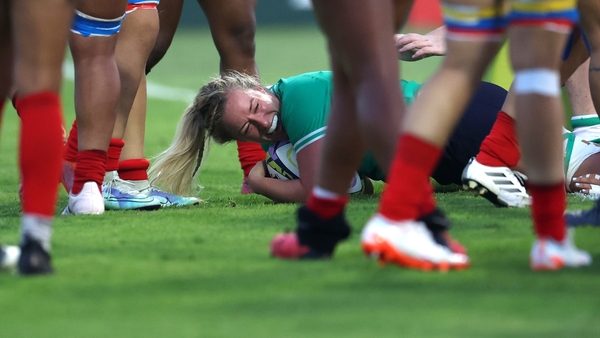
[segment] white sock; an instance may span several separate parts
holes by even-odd
[[[38,214],[24,214],[21,219],[22,220],[21,233],[21,243],[24,243],[25,239],[27,238],[38,241],[47,252],[49,252],[51,248],[51,227],[52,217],[43,216]]]

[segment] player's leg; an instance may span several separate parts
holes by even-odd
[[[580,26],[583,33],[589,46],[591,54],[591,57],[589,69],[589,82],[593,101],[597,112],[600,111],[600,4],[598,1],[590,0],[578,0],[578,7],[580,14]]]
[[[144,156],[144,147],[147,100],[144,67],[155,42],[158,31],[159,18],[155,6],[146,2],[136,3],[130,3],[127,16],[124,21],[123,28],[117,44],[117,60],[120,70],[122,86],[121,97],[119,102],[117,119],[113,133],[113,140],[123,140],[125,144],[122,148],[116,146],[109,146],[109,161],[107,165],[107,178],[111,176],[116,179],[115,184],[122,191],[129,191],[132,195],[134,190],[147,197],[156,197],[163,207],[170,206],[177,206],[198,204],[199,200],[193,197],[188,198],[163,192],[151,186],[146,173],[150,163]],[[118,170],[118,175],[113,171]]]
[[[0,38],[0,69],[0,98],[0,118],[1,118],[6,99],[11,91],[12,85],[12,66],[13,62],[12,41],[10,27],[8,1],[2,1],[0,4]],[[8,246],[0,245],[0,271],[13,268],[17,265],[18,259],[20,254],[20,250],[18,246]]]
[[[526,190],[524,184],[525,176],[520,172],[518,166],[521,156],[520,149],[516,135],[515,116],[516,118],[515,103],[516,95],[512,86],[506,100],[491,131],[482,144],[479,153],[465,168],[463,172],[463,184],[466,189],[470,189],[486,198],[499,207],[510,206],[523,207],[531,204],[531,199]],[[561,82],[567,81],[567,91],[571,94],[576,85],[579,93],[582,89],[582,84],[572,84],[581,78],[572,76],[574,70],[586,59],[587,49],[578,29],[575,29],[571,35],[563,55],[564,60],[561,64]],[[580,105],[585,104],[581,97],[571,96],[571,100],[574,105]],[[565,79],[574,79],[569,81]]]
[[[565,86],[572,109],[572,115],[570,123],[573,133],[579,137],[586,140],[595,142],[600,141],[600,119],[595,109],[589,85],[589,59],[583,63],[567,81]]]
[[[442,157],[431,177],[435,179],[438,184],[462,184],[461,177],[463,170],[473,156],[477,154],[480,148],[481,143],[488,135],[506,98],[507,92],[504,88],[492,83],[482,81],[474,94],[452,134],[444,149]]]
[[[207,18],[215,46],[220,56],[220,68],[221,72],[228,70],[234,70],[253,75],[258,75],[258,69],[254,59],[256,50],[254,39],[256,27],[255,11],[257,0],[197,0]]]
[[[116,116],[116,108],[120,92],[120,84],[118,70],[115,59],[115,47],[127,1],[113,0],[102,4],[91,1],[79,1],[69,40],[75,68],[75,105],[78,134],[78,150],[73,184],[69,197],[69,203],[64,213],[83,214],[102,214],[105,209],[101,186],[104,176],[107,158],[107,152]]]
[[[220,71],[234,70],[253,75],[258,75],[258,68],[255,62],[255,44],[254,39],[256,27],[255,11],[258,0],[198,0],[208,20],[214,42],[220,57]],[[244,180],[241,192],[244,194],[253,192],[245,182],[247,175],[257,162],[264,160],[266,154],[258,143],[236,141],[238,148],[238,156],[244,175]]]
[[[0,39],[0,119],[2,116],[2,111],[7,98],[11,95],[13,84],[12,70],[13,64],[13,56],[12,41],[9,16],[9,1],[3,1],[0,5],[0,35],[3,39]]]
[[[123,21],[121,30],[119,34],[115,55],[119,71],[121,86],[121,92],[117,108],[117,116],[113,133],[113,138],[122,139],[128,124],[129,115],[140,87],[147,59],[155,43],[159,28],[159,20],[156,7],[157,3],[152,3],[145,2],[141,3],[129,3],[127,10],[127,15]],[[145,115],[140,119],[137,120],[138,123],[145,120]],[[136,136],[140,136],[138,131]],[[142,124],[142,133],[144,129]]]
[[[305,255],[316,257],[330,257],[337,243],[347,237],[350,230],[344,218],[343,210],[348,200],[347,193],[350,183],[366,149],[362,141],[373,151],[383,167],[387,167],[393,148],[393,140],[397,137],[403,104],[397,80],[398,68],[395,51],[390,37],[396,27],[392,2],[334,1],[315,1],[315,14],[328,39],[333,75],[333,94],[331,110],[316,184],[305,206],[299,208],[297,233],[300,243],[309,250]]]
[[[116,120],[109,146],[107,155],[106,174],[104,178],[105,203],[107,208],[114,210],[129,209],[155,209],[161,205],[159,199],[150,198],[143,194],[130,183],[120,179],[117,172],[122,150],[125,144],[124,139],[125,129],[132,129],[136,136],[142,135],[141,141],[136,141],[130,146],[142,146],[138,151],[143,152],[143,137],[145,126],[145,110],[133,112],[143,116],[129,120],[130,113],[144,73],[146,61],[151,50],[154,45],[158,31],[158,16],[156,8],[157,2],[139,1],[129,1],[126,17],[123,22],[116,47],[115,56],[119,72],[121,87],[117,108]],[[140,99],[146,100],[145,94]],[[106,199],[109,191],[111,196]]]
[[[142,194],[149,197],[156,197],[161,203],[162,207],[179,206],[199,205],[199,199],[195,197],[186,197],[173,194],[160,190],[153,185],[148,178],[148,171],[150,163],[144,156],[144,146],[146,115],[146,79],[143,75],[128,120],[128,122],[123,139],[125,144],[120,155],[118,166],[118,177],[125,181]]]
[[[71,3],[63,0],[51,0],[44,2],[29,0],[12,1],[11,13],[14,48],[14,84],[19,96],[17,107],[22,123],[19,158],[22,180],[22,201],[21,256],[19,262],[19,273],[24,274],[43,274],[52,272],[49,253],[50,248],[51,224],[57,200],[57,188],[56,179],[60,172],[62,140],[62,110],[59,95],[62,77],[62,64],[67,41],[67,35],[73,13]]]
[[[145,73],[148,74],[151,70],[165,55],[171,43],[177,29],[181,14],[183,5],[183,0],[161,0],[158,5],[159,25],[159,30],[157,38],[153,48],[149,56],[146,64]]]
[[[521,157],[520,148],[517,139],[515,121],[515,98],[514,88],[511,87],[504,103],[490,132],[481,144],[480,149],[476,156],[472,158],[464,169],[462,175],[462,181],[464,189],[469,189],[484,197],[498,207],[524,207],[531,204],[531,200],[524,185],[526,176],[515,170]]]
[[[504,15],[501,4],[493,1],[463,2],[448,1],[444,5],[445,20],[448,28],[447,41],[447,54],[440,68],[423,88],[416,101],[410,109],[403,126],[403,132],[398,143],[388,179],[388,185],[383,193],[378,214],[369,223],[363,233],[363,244],[373,240],[373,232],[369,232],[371,228],[390,229],[397,231],[394,227],[382,227],[377,224],[384,220],[391,224],[405,224],[415,231],[421,232],[425,224],[421,221],[430,222],[428,215],[439,211],[436,207],[429,178],[439,160],[444,145],[477,86],[488,64],[499,48],[503,38],[504,23],[502,19]],[[410,267],[423,269],[456,267],[463,268],[469,264],[466,255],[454,254],[440,245],[436,246],[428,245],[429,249],[424,251],[417,245],[391,233],[387,235],[382,229],[380,237],[388,244],[374,249],[381,251],[385,259]]]
[[[577,16],[575,2],[569,3],[558,1],[540,1],[531,5],[528,1],[514,3],[509,39],[511,46],[511,60],[515,74],[514,86],[516,96],[517,132],[523,154],[522,159],[528,178],[528,185],[532,198],[532,217],[537,238],[531,253],[531,265],[534,270],[558,269],[565,265],[570,266],[588,265],[592,260],[587,253],[579,252],[566,237],[564,214],[566,203],[563,162],[562,122],[564,117],[562,106],[560,84],[560,56],[563,50],[567,36]],[[540,148],[539,139],[544,139],[544,146]],[[542,9],[545,15],[539,15]]]

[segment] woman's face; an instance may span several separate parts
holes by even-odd
[[[254,90],[249,90],[233,89],[228,92],[227,97],[227,101],[222,118],[223,126],[236,140],[256,142],[269,142],[286,140],[288,137],[282,125],[279,111],[280,107],[279,99],[272,93],[261,88]]]

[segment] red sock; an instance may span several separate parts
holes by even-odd
[[[121,139],[111,138],[107,154],[108,158],[106,165],[106,172],[114,171],[118,170],[119,166],[119,160],[122,150],[124,146],[124,141]]]
[[[554,185],[538,185],[529,183],[528,186],[532,199],[532,204],[531,209],[535,232],[541,238],[552,238],[560,242],[565,238],[566,229],[566,225],[564,217],[564,213],[566,206],[566,195],[564,182]]]
[[[244,173],[244,178],[246,178],[253,167],[260,161],[265,160],[266,154],[262,148],[259,143],[251,142],[245,142],[237,141],[238,152],[238,156],[242,169]]]
[[[69,162],[75,163],[77,159],[78,147],[78,136],[77,121],[75,120],[72,125],[66,145],[64,146],[63,159]]]
[[[137,181],[144,180],[148,180],[147,169],[149,168],[150,162],[144,158],[139,159],[132,159],[119,162],[119,166],[118,171],[119,177],[124,180],[133,180]]]
[[[102,150],[86,150],[78,153],[77,160],[77,165],[74,171],[74,180],[71,192],[73,194],[78,194],[82,189],[84,184],[91,181],[96,182],[101,192],[102,188],[101,186],[105,175],[107,159],[107,152]]]
[[[62,110],[59,95],[54,92],[46,91],[32,94],[19,98],[17,108],[22,123],[20,139],[20,146],[19,161],[22,178],[22,193],[23,213],[32,213],[50,217],[54,215],[59,186],[57,180],[60,176],[62,159],[61,160],[62,138]]]
[[[431,179],[425,187],[423,199],[420,205],[419,204],[419,209],[418,213],[419,217],[430,213],[433,212],[436,207],[436,202],[434,196],[434,189],[431,183]]]
[[[505,113],[501,111],[498,114],[497,119],[489,134],[482,143],[476,159],[479,163],[489,166],[500,166],[515,167],[519,161],[521,155],[519,145],[517,140],[514,119]]]
[[[416,219],[435,208],[435,201],[432,196],[432,191],[429,177],[440,158],[442,149],[426,141],[411,134],[405,133],[400,138],[390,170],[387,181],[388,185],[382,194],[379,207],[379,213],[385,217],[396,221],[412,219]]]
[[[313,191],[310,195],[307,201],[306,205],[308,209],[315,213],[320,217],[324,219],[329,219],[337,215],[342,212],[349,199],[347,196],[340,196],[340,197],[331,199],[327,198],[322,198],[315,196]]]

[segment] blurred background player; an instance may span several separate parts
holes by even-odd
[[[600,110],[600,3],[592,0],[580,0],[578,4],[581,14],[581,28],[586,37],[589,44],[591,53],[589,71],[589,82],[593,101],[597,114]],[[589,225],[600,226],[600,201],[597,201],[592,209],[584,211],[579,211],[567,214],[567,223],[572,226]]]
[[[59,96],[62,79],[62,67],[69,29],[73,16],[73,3],[65,0],[51,0],[42,2],[31,0],[8,1],[4,0],[0,2],[0,79],[0,97],[7,97],[12,88],[16,89],[15,105],[21,120],[19,163],[22,178],[21,201],[22,206],[20,256],[18,263],[18,272],[23,275],[48,274],[53,272],[50,255],[51,227],[58,195],[56,178],[60,176],[62,139],[62,109]]]
[[[562,141],[561,137],[562,113],[560,97],[560,56],[568,34],[577,18],[574,1],[511,1],[512,8],[503,2],[491,1],[446,1],[443,7],[448,32],[446,36],[447,52],[441,67],[427,84],[408,114],[390,173],[388,186],[383,193],[379,211],[363,230],[363,246],[372,247],[370,251],[383,255],[385,260],[390,260],[407,267],[422,268],[428,261],[427,256],[411,249],[401,234],[395,236],[386,231],[391,227],[403,228],[410,224],[414,226],[422,215],[435,209],[435,201],[430,193],[418,193],[430,191],[429,175],[438,161],[441,151],[462,110],[490,61],[496,54],[503,40],[506,27],[511,24],[508,33],[511,50],[511,59],[515,74],[514,84],[516,97],[517,129],[523,155],[523,162],[529,178],[528,184],[532,197],[532,215],[536,237],[530,256],[532,270],[555,270],[565,266],[573,267],[591,264],[591,258],[587,253],[576,249],[565,233],[564,211],[566,203],[562,162]],[[542,148],[539,143],[540,138],[545,141]]]
[[[568,192],[576,192],[584,194],[596,194],[594,189],[599,183],[594,177],[599,168],[593,168],[597,152],[595,148],[585,141],[594,141],[600,137],[600,123],[592,102],[588,80],[589,56],[589,46],[577,27],[572,33],[564,53],[560,71],[561,81],[564,85],[570,101],[572,110],[571,125],[572,133],[565,131],[565,158],[566,178],[565,185]],[[515,128],[514,87],[510,93],[506,102],[490,134],[483,143],[481,150],[475,159],[470,162],[463,174],[464,185],[482,195],[498,206],[526,206],[530,204],[530,198],[523,183],[526,176],[513,170],[519,168],[520,153]],[[425,35],[412,33],[396,35],[396,45],[399,49],[400,59],[413,61],[436,55],[445,55],[446,49],[444,39],[445,25]]]
[[[208,21],[213,40],[220,57],[220,63],[219,67],[221,73],[231,70],[258,76],[259,72],[255,60],[255,52],[256,48],[254,39],[256,28],[255,10],[258,0],[197,0]],[[159,62],[166,53],[176,31],[182,9],[183,0],[162,0],[158,7],[160,22],[160,29],[156,43],[148,59],[146,66],[146,73],[150,72],[153,67]],[[265,151],[256,143],[237,141],[239,159],[244,175],[241,191],[242,194],[252,193],[246,181],[248,175],[253,166],[265,158]],[[122,153],[128,153],[127,146],[130,142],[126,139],[126,145]],[[151,180],[158,178],[157,183],[160,187],[160,177],[152,176]],[[190,182],[193,177],[189,177]]]
[[[313,1],[317,19],[328,40],[334,88],[327,131],[323,145],[316,183],[305,205],[298,210],[296,233],[276,235],[271,245],[273,255],[282,258],[308,258],[317,259],[331,257],[337,243],[349,237],[350,227],[344,216],[344,209],[348,201],[347,192],[352,178],[365,151],[369,150],[386,173],[392,158],[400,124],[403,115],[404,105],[397,81],[398,67],[394,46],[390,37],[400,28],[409,12],[413,1]],[[421,232],[414,232],[412,240],[415,245],[436,250],[437,255],[467,265],[468,259],[463,253],[453,253],[446,247],[437,244],[426,228]],[[291,251],[298,253],[292,256],[285,254]]]

